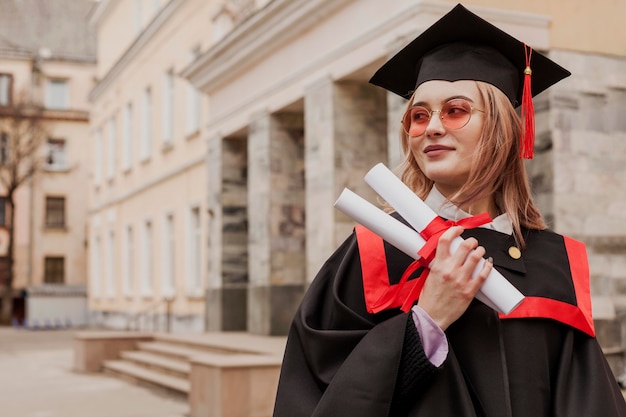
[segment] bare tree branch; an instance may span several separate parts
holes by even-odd
[[[4,280],[4,290],[2,300],[2,310],[0,314],[0,322],[8,323],[11,319],[13,295],[14,267],[14,232],[15,192],[18,188],[36,175],[43,165],[43,156],[42,147],[47,143],[48,135],[46,127],[43,109],[26,101],[16,102],[13,106],[0,108],[0,195],[6,196],[10,212],[6,219],[6,228],[9,233],[7,257],[7,273]]]

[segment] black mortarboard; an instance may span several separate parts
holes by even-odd
[[[422,82],[433,80],[444,80],[448,81],[469,80],[483,81],[493,85],[502,91],[515,107],[525,102],[521,113],[526,113],[525,132],[534,135],[534,126],[531,95],[538,94],[565,77],[570,76],[569,72],[548,58],[532,50],[520,41],[458,4],[449,12],[422,33],[383,65],[370,79],[370,83],[377,85],[408,99]],[[530,90],[530,74],[532,70],[532,94]]]

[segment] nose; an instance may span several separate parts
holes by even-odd
[[[445,128],[442,121],[441,116],[441,110],[431,110],[431,116],[428,122],[425,132],[426,136],[437,136],[445,134]]]

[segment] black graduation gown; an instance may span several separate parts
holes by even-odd
[[[386,416],[535,417],[603,417],[626,416],[626,406],[620,390],[595,338],[590,313],[587,260],[583,245],[550,231],[525,231],[527,247],[520,259],[514,261],[506,251],[514,244],[512,237],[495,231],[479,228],[464,231],[464,237],[475,236],[493,258],[495,267],[526,296],[525,302],[506,319],[475,299],[464,315],[446,330],[450,351],[443,365],[437,369],[426,358],[410,315],[395,308],[373,314],[368,312],[364,296],[363,269],[372,267],[368,259],[376,259],[373,253],[361,258],[356,233],[349,237],[325,263],[307,292],[295,316],[289,333],[273,417],[382,417]],[[412,260],[385,242],[383,259],[390,284],[395,284]]]

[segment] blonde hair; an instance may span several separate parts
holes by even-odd
[[[470,206],[475,202],[491,197],[500,213],[506,212],[512,221],[514,237],[519,246],[526,247],[521,227],[539,230],[545,229],[546,225],[532,199],[530,187],[523,160],[520,155],[521,121],[507,97],[495,87],[489,84],[475,81],[485,107],[485,120],[477,147],[474,151],[472,165],[467,182],[448,200],[458,206]],[[400,167],[402,180],[422,199],[426,198],[433,185],[433,181],[426,177],[419,167],[409,148],[409,137],[401,128],[401,144],[406,157]],[[407,109],[412,105],[413,97],[408,104]]]

